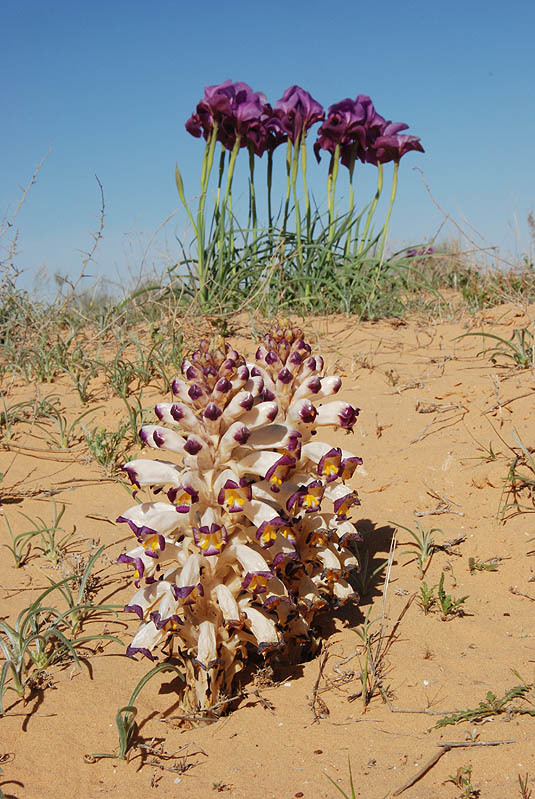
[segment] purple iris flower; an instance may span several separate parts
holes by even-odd
[[[392,161],[399,162],[403,155],[412,150],[421,152],[425,152],[420,142],[420,138],[409,135],[400,135],[396,133],[389,133],[377,137],[374,142],[372,147],[367,150],[367,162],[375,164],[381,163],[383,164]],[[392,125],[388,127],[396,127]]]
[[[314,145],[314,150],[317,160],[320,161],[320,150],[324,149],[334,154],[337,144],[341,147],[355,143],[364,149],[366,144],[366,110],[363,105],[349,98],[343,100],[330,106],[327,113],[327,117],[319,129],[318,138]]]
[[[322,106],[306,91],[297,85],[293,85],[286,90],[281,98],[275,105],[272,118],[266,123],[269,129],[277,131],[282,135],[287,134],[293,145],[304,136],[314,123],[324,120],[324,111]]]
[[[186,122],[186,130],[192,135],[198,138],[202,135],[207,141],[217,124],[217,139],[227,149],[232,150],[239,135],[242,148],[251,143],[255,150],[262,150],[262,143],[265,138],[265,131],[261,119],[264,108],[265,98],[263,94],[254,92],[246,83],[228,80],[220,84],[205,87],[203,99],[197,104],[196,111]]]

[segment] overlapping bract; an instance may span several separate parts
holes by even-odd
[[[117,520],[129,524],[139,544],[119,559],[133,565],[137,591],[126,609],[138,614],[141,623],[127,654],[140,652],[153,659],[153,650],[171,637],[173,650],[182,658],[187,673],[186,704],[194,708],[210,708],[230,686],[251,650],[294,659],[313,647],[312,618],[322,607],[358,600],[347,577],[358,564],[348,545],[358,534],[347,514],[360,501],[346,483],[362,460],[344,449],[316,440],[315,432],[323,426],[352,430],[359,410],[345,401],[327,401],[340,390],[341,378],[323,375],[323,358],[313,354],[298,329],[272,328],[250,364],[232,347],[202,341],[173,383],[174,402],[157,403],[155,410],[161,424],[144,426],[140,435],[146,446],[168,452],[169,460],[134,460],[123,466],[137,491],[147,486],[159,497],[131,507]]]

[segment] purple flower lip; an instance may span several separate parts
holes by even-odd
[[[170,409],[170,413],[173,419],[178,422],[182,420],[184,416],[184,412],[180,406],[176,404],[172,404]]]
[[[308,424],[313,422],[316,418],[318,412],[315,406],[310,402],[306,402],[308,403],[304,403],[299,412],[299,416],[303,422]]]
[[[361,505],[360,500],[355,492],[348,492],[348,494],[335,500],[333,504],[334,511],[338,518],[345,518],[349,509],[354,505]]]
[[[194,600],[193,598],[188,599],[194,590],[197,590],[200,596],[204,596],[204,589],[201,582],[193,585],[180,587],[175,584],[171,584],[171,588],[174,598],[178,600],[182,600],[184,604],[193,604]]]
[[[278,361],[279,360],[278,355],[274,352],[273,351],[269,351],[266,355],[265,357],[265,361],[267,365],[272,365]]]
[[[221,416],[222,412],[221,408],[214,402],[210,402],[206,407],[203,413],[204,417],[211,421],[215,421]]]
[[[155,444],[159,447],[161,447],[165,446],[165,439],[161,432],[157,430],[153,432],[153,440]]]
[[[124,612],[132,612],[136,614],[137,614],[141,621],[143,621],[143,612],[142,607],[136,604],[131,604],[133,605],[125,605],[124,610]]]
[[[357,466],[362,465],[363,459],[357,456],[350,456],[343,460],[342,461],[340,467],[340,476],[343,481],[350,478],[356,470]]]
[[[265,401],[272,401],[276,399],[275,395],[270,389],[266,388],[264,388],[262,394],[262,399]]]
[[[230,381],[225,377],[221,377],[215,384],[214,390],[220,393],[228,393],[232,389],[232,385]]]
[[[236,368],[237,365],[235,360],[231,358],[226,358],[221,367],[221,372],[233,373]]]
[[[139,578],[143,577],[145,569],[144,561],[139,557],[134,558],[130,556],[125,553],[123,553],[117,557],[117,563],[123,563],[134,564],[136,568]],[[155,552],[151,554],[156,554]]]
[[[240,401],[240,407],[247,411],[251,410],[253,406],[254,402],[254,398],[252,394],[248,392],[244,398]]]
[[[148,648],[142,647],[134,647],[129,645],[126,650],[126,656],[133,658],[135,654],[139,653],[143,655],[152,661],[156,660]]]
[[[344,428],[351,429],[354,425],[361,410],[348,404],[344,410],[340,412],[339,417],[340,422],[340,426]]]
[[[182,498],[185,493],[191,498],[189,500],[185,497],[175,505],[176,511],[180,513],[186,513],[190,511],[191,505],[197,503],[199,500],[199,492],[187,485],[181,485],[183,486],[171,488],[167,493],[168,498],[171,503],[175,504],[177,496],[180,492]]]
[[[259,369],[255,366],[253,366],[251,370],[251,377],[260,376],[261,376],[261,373]]]
[[[188,393],[188,394],[193,401],[197,400],[201,397],[202,397],[204,392],[203,391],[200,386],[199,386],[195,384],[189,388]]]
[[[244,425],[238,429],[234,434],[234,438],[238,444],[243,445],[246,443],[250,436],[250,430]]]
[[[180,386],[182,382],[177,379],[179,378],[174,378],[174,379],[171,386],[173,394],[177,396],[178,395],[180,394]],[[155,412],[158,414],[158,411]]]
[[[188,438],[184,445],[184,449],[188,454],[192,455],[196,455],[202,449],[202,445],[197,439]]]
[[[277,407],[273,407],[269,411],[267,415],[268,421],[273,422],[276,417],[278,413],[278,411]]]
[[[279,373],[277,379],[282,383],[286,385],[290,383],[293,379],[293,375],[288,368],[284,367]]]
[[[259,577],[264,579],[269,580],[273,575],[271,571],[259,571],[257,572],[251,572],[247,573],[241,585],[242,589],[247,589],[250,585],[254,578]],[[253,588],[253,595],[266,592],[266,586],[260,583]]]
[[[159,630],[161,629],[171,622],[177,625],[183,625],[184,623],[182,619],[178,615],[174,614],[166,618],[162,618],[158,611],[153,611],[150,615],[150,620],[154,623],[155,627]]]
[[[292,365],[297,366],[301,365],[303,358],[297,351],[294,351],[290,356],[288,360]]]

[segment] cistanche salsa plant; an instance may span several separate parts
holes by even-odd
[[[352,431],[360,411],[347,402],[330,399],[341,389],[340,377],[324,375],[324,358],[312,353],[299,328],[273,326],[258,349],[253,363],[249,362],[226,342],[204,340],[182,367],[172,385],[175,401],[158,403],[154,409],[161,424],[144,426],[139,433],[144,444],[166,452],[169,460],[135,459],[123,467],[134,486],[134,496],[144,487],[153,494],[124,512],[117,521],[127,523],[137,538],[137,546],[118,559],[133,566],[137,591],[125,609],[138,615],[141,624],[126,653],[141,653],[152,659],[155,648],[168,645],[168,652],[182,661],[185,673],[184,707],[207,710],[230,693],[233,680],[252,652],[293,662],[314,651],[316,641],[311,625],[318,610],[359,600],[348,578],[358,563],[348,544],[359,537],[348,513],[359,501],[356,493],[345,484],[362,460],[343,448],[315,439],[321,427]]]

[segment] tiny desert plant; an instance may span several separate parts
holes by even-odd
[[[360,671],[359,676],[362,688],[361,693],[364,710],[379,687],[379,677],[376,666],[379,660],[378,654],[382,643],[382,636],[383,630],[381,625],[379,630],[372,632],[371,628],[377,622],[382,620],[378,617],[370,620],[371,607],[370,607],[362,624],[353,630],[363,643],[363,651],[358,655],[359,669]]]
[[[455,775],[451,775],[446,782],[451,782],[461,791],[459,795],[460,799],[477,799],[480,795],[480,790],[473,787],[471,783],[472,771],[472,765],[459,767]]]
[[[124,443],[125,435],[128,429],[128,423],[122,423],[116,431],[108,431],[101,427],[92,429],[91,431],[85,430],[85,440],[90,454],[93,459],[108,472],[117,466],[124,453]]]
[[[488,717],[507,713],[509,717],[517,714],[535,716],[535,710],[529,695],[533,693],[534,685],[523,681],[519,674],[515,670],[513,673],[523,682],[507,691],[500,699],[491,690],[487,694],[485,700],[481,701],[476,708],[460,711],[446,716],[438,721],[434,728],[452,725],[466,721],[471,722],[476,722]],[[531,707],[520,706],[516,700],[523,700],[529,703]]]
[[[107,639],[122,644],[119,639],[107,633],[99,633],[76,638],[68,638],[70,617],[78,612],[80,607],[74,606],[63,612],[49,606],[42,606],[43,601],[51,592],[62,588],[72,578],[67,578],[58,583],[54,583],[47,589],[28,607],[23,609],[18,615],[13,625],[0,620],[0,649],[5,660],[0,675],[0,715],[4,713],[3,698],[7,690],[12,690],[21,698],[25,697],[26,690],[30,687],[38,674],[54,664],[62,661],[67,657],[72,657],[77,665],[81,664],[75,649],[82,647],[90,641]],[[6,682],[11,676],[11,682]]]
[[[449,594],[446,593],[444,586],[445,573],[443,570],[438,586],[437,596],[438,598],[438,603],[440,607],[442,620],[445,621],[457,616],[463,615],[463,608],[462,606],[468,597],[467,595],[456,599]]]
[[[492,558],[485,561],[482,561],[473,557],[469,557],[468,562],[468,567],[470,574],[474,575],[476,571],[497,571],[500,564],[501,560],[500,558]]]
[[[46,522],[40,517],[33,519],[23,512],[19,513],[32,525],[31,529],[14,535],[9,519],[4,515],[12,543],[5,545],[12,553],[17,568],[23,565],[28,558],[32,544],[55,566],[63,556],[65,548],[74,535],[74,531],[67,533],[59,526],[65,511],[65,504],[58,510],[55,500],[53,500],[53,514],[51,523]],[[33,541],[39,536],[39,544]],[[59,533],[63,533],[62,537],[57,537]]]
[[[420,595],[418,598],[419,603],[426,616],[434,607],[436,605],[437,599],[434,593],[437,586],[427,586],[427,582],[423,581],[420,587]]]
[[[525,511],[535,511],[535,460],[532,448],[528,448],[522,441],[517,431],[513,430],[512,437],[517,447],[509,447],[514,456],[509,466],[500,500],[499,515],[503,520],[508,512],[513,511],[513,515]],[[529,501],[530,505],[520,504],[525,502],[524,496]]]
[[[86,760],[92,761],[103,758],[115,758],[126,760],[129,752],[133,744],[134,737],[136,730],[135,720],[137,713],[137,709],[134,704],[140,692],[150,679],[160,672],[168,671],[173,671],[183,680],[183,675],[177,666],[169,663],[161,663],[152,668],[138,683],[133,692],[127,705],[118,709],[116,716],[116,723],[119,739],[119,746],[115,753],[97,753],[86,756]]]
[[[389,522],[397,527],[405,530],[410,534],[415,543],[409,541],[409,546],[414,547],[416,551],[416,557],[419,569],[420,578],[423,578],[435,551],[435,542],[432,536],[436,532],[442,533],[443,531],[438,528],[433,528],[425,532],[420,522],[416,519],[417,532],[396,522]]]
[[[337,784],[329,775],[325,774],[327,778],[342,796],[346,799],[356,799],[357,795],[355,789],[352,772],[350,759],[348,758],[349,779],[350,783],[351,794],[346,793],[343,789],[340,788]]]
[[[519,788],[520,794],[520,799],[532,799],[532,789],[528,786],[529,778],[529,773],[526,773],[524,776],[518,775]]]
[[[367,596],[372,589],[381,577],[388,563],[387,559],[381,561],[375,566],[373,559],[370,559],[369,552],[366,547],[361,547],[355,544],[353,548],[356,554],[358,562],[358,570],[355,575],[356,586],[361,597]]]
[[[121,350],[112,361],[108,362],[105,366],[105,371],[108,383],[111,387],[117,396],[126,401],[129,395],[132,382],[138,377],[136,366],[133,362],[125,360],[122,356]]]
[[[73,421],[69,421],[66,415],[57,407],[51,405],[48,411],[41,413],[43,417],[48,419],[51,424],[44,425],[37,422],[34,425],[44,432],[47,440],[52,446],[58,449],[68,449],[83,438],[81,432],[76,432],[78,427],[83,430],[82,419],[95,412],[99,408],[91,408],[78,415]]]
[[[490,356],[490,359],[493,364],[497,363],[500,357],[513,362],[514,365],[520,368],[533,368],[535,365],[535,336],[529,329],[525,328],[515,329],[511,338],[506,339],[494,334],[482,332],[472,332],[464,334],[458,338],[473,336],[479,336],[497,341],[499,343],[490,349],[485,349],[478,353],[478,355]]]

